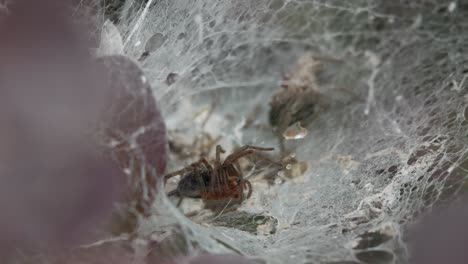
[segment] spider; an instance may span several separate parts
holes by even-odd
[[[229,155],[221,163],[221,154],[226,151],[219,145],[216,146],[216,159],[212,167],[204,157],[187,167],[177,171],[168,174],[163,177],[165,181],[170,178],[179,175],[183,175],[176,189],[168,193],[168,197],[174,195],[181,197],[178,204],[179,206],[183,197],[192,198],[200,198],[204,200],[220,200],[230,198],[244,200],[244,190],[247,189],[247,195],[246,199],[250,198],[252,191],[252,186],[250,182],[243,178],[243,174],[238,161],[241,158],[253,154],[273,164],[282,168],[282,164],[273,161],[257,152],[260,151],[271,151],[275,148],[265,148],[247,145],[242,147],[233,153]]]

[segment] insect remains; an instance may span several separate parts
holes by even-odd
[[[296,138],[296,135],[289,135],[294,132],[295,125],[299,122],[307,126],[318,114],[328,107],[328,99],[324,94],[319,91],[316,75],[322,68],[322,63],[310,53],[306,53],[299,58],[293,71],[287,76],[284,79],[280,89],[273,95],[270,102],[269,123],[276,131],[279,137],[280,143],[280,148],[281,152],[285,152],[285,139]],[[301,130],[299,134],[306,134]]]
[[[250,155],[254,155],[282,169],[282,164],[271,160],[259,152],[265,151],[271,151],[275,148],[265,148],[247,145],[242,147],[228,156],[221,163],[221,154],[226,152],[219,144],[216,147],[216,159],[212,167],[204,157],[187,167],[177,171],[168,174],[163,177],[165,181],[170,178],[179,175],[183,175],[175,190],[169,192],[167,196],[180,196],[179,205],[183,198],[199,198],[206,200],[241,199],[242,200],[250,198],[253,190],[250,182],[243,178],[243,173],[239,164],[239,159]],[[244,191],[247,191],[247,196],[244,195]]]

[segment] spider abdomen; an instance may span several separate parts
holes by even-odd
[[[198,172],[199,176],[197,177],[194,171],[184,174],[179,182],[176,189],[178,196],[192,198],[201,198],[201,193],[205,185],[208,189],[210,182],[210,175],[208,170],[199,170]]]

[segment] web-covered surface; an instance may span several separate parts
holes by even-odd
[[[202,251],[214,253],[236,253],[273,263],[325,263],[343,261],[378,263],[404,262],[408,255],[404,241],[404,230],[417,216],[437,203],[449,200],[465,189],[468,166],[467,153],[468,96],[465,80],[468,73],[466,51],[468,6],[460,1],[235,1],[149,1],[139,4],[128,0],[117,27],[121,33],[124,53],[140,62],[166,117],[168,131],[178,132],[186,142],[202,133],[221,137],[220,142],[230,153],[233,146],[252,145],[279,147],[273,133],[260,127],[242,128],[250,112],[258,105],[262,111],[256,121],[260,124],[268,124],[269,101],[280,85],[283,74],[290,73],[297,59],[307,51],[323,58],[324,70],[318,77],[318,90],[330,99],[331,107],[317,115],[307,127],[308,133],[306,137],[290,144],[297,158],[308,163],[309,168],[305,174],[293,179],[278,178],[272,185],[252,177],[253,196],[237,209],[253,217],[239,220],[238,214],[215,214],[201,222],[188,219],[162,194],[154,204],[154,217],[141,222],[140,231],[146,233],[170,234],[171,242],[163,241],[161,247],[168,255],[180,253],[197,254]],[[199,157],[184,160],[174,158],[168,169],[180,169]],[[218,103],[204,127],[200,120],[213,100]],[[242,221],[260,221],[252,228],[246,228]],[[185,209],[200,208],[195,202],[184,203]],[[166,80],[169,73],[175,73],[174,80]],[[254,175],[258,168],[250,170]]]

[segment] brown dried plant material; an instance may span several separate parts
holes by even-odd
[[[206,131],[205,127],[212,116],[219,101],[217,96],[213,96],[211,104],[203,108],[193,115],[193,121],[199,124],[200,128],[196,131],[177,128],[168,131],[169,138],[168,139],[170,154],[179,161],[183,163],[192,163],[197,161],[201,158],[204,158],[211,162],[215,161],[213,156],[215,147],[221,141],[222,136],[218,135],[214,135]]]
[[[328,98],[319,91],[316,76],[322,67],[322,63],[318,60],[310,53],[306,53],[299,58],[294,68],[289,75],[284,78],[283,83],[279,89],[272,97],[270,102],[269,123],[277,132],[280,142],[281,151],[284,152],[285,150],[283,134],[288,128],[299,121],[303,126],[307,126],[317,115],[321,111],[328,107]]]
[[[308,162],[298,160],[293,156],[288,155],[287,157],[283,159],[283,163],[286,164],[286,170],[283,170],[284,176],[288,177],[289,178],[297,178],[304,175],[307,170],[309,169],[309,165]]]
[[[283,135],[284,139],[289,140],[294,140],[306,138],[308,131],[306,128],[302,127],[300,121],[299,121],[290,126],[284,131]]]
[[[248,114],[242,127],[244,129],[252,127],[255,123],[259,115],[261,114],[262,110],[261,106],[260,104],[256,104],[253,110]]]
[[[339,164],[345,174],[349,174],[352,171],[358,168],[358,167],[361,163],[353,159],[353,157],[349,155],[345,155],[345,156],[340,155],[336,157],[336,158],[337,163]]]
[[[196,162],[199,158],[204,157],[210,162],[214,160],[212,153],[215,146],[221,141],[222,137],[220,136],[215,137],[207,132],[203,132],[198,135],[194,136],[192,141],[187,140],[185,133],[176,130],[172,130],[168,132],[169,136],[169,146],[170,154],[182,162]]]

